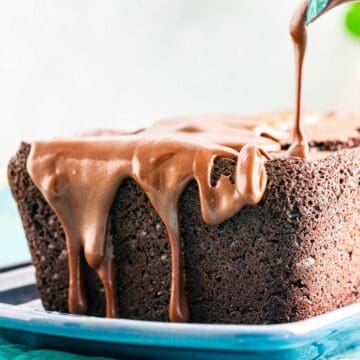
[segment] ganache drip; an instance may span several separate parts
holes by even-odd
[[[107,236],[107,220],[117,191],[123,179],[132,178],[141,186],[166,227],[171,253],[171,286],[169,310],[169,319],[173,322],[186,322],[190,318],[181,253],[181,241],[178,214],[178,205],[182,192],[193,178],[198,184],[202,218],[208,224],[216,225],[232,217],[245,205],[256,205],[261,199],[266,187],[267,177],[264,164],[270,157],[267,152],[280,151],[279,138],[274,130],[264,127],[262,122],[241,119],[229,116],[209,116],[205,117],[173,120],[159,122],[153,127],[134,134],[90,136],[73,139],[33,143],[27,164],[29,174],[61,221],[65,233],[69,265],[69,312],[84,315],[87,311],[87,302],[84,292],[84,281],[81,272],[81,259],[83,254],[90,267],[96,271],[105,289],[106,317],[118,317],[116,290],[116,278],[113,255],[113,244]],[[219,157],[235,159],[237,163],[233,184],[227,176],[221,176],[216,186],[210,185],[214,160]]]

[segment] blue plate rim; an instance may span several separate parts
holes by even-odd
[[[57,336],[82,340],[89,340],[122,345],[153,346],[167,348],[181,348],[202,350],[241,351],[252,351],[281,350],[300,347],[322,339],[360,321],[360,302],[310,319],[291,323],[270,325],[191,324],[180,324],[122,319],[108,319],[33,310],[5,304],[0,304],[0,328],[24,331],[32,333]]]

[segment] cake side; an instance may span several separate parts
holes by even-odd
[[[295,159],[280,159],[267,162],[268,188],[260,205],[243,208],[238,215],[218,226],[205,225],[200,216],[197,185],[193,182],[188,186],[181,199],[179,211],[183,242],[185,269],[191,314],[191,321],[215,323],[274,323],[303,319],[354,302],[358,299],[360,257],[359,242],[359,167],[360,149],[341,151],[321,162],[305,162]],[[126,180],[119,189],[109,219],[109,234],[112,238],[117,272],[120,317],[148,320],[167,320],[170,277],[170,253],[164,226],[143,192],[133,180]],[[46,309],[66,312],[68,291],[67,256],[63,231],[59,222],[26,172],[26,160],[30,147],[24,143],[9,165],[9,179],[14,196],[17,201],[36,269],[37,285]],[[102,286],[94,273],[83,262],[89,302],[89,314],[104,316],[104,299]],[[220,173],[233,174],[234,164],[232,160],[218,160],[214,175],[214,182]]]
[[[189,293],[198,297],[199,301],[192,305],[193,312],[199,316],[194,320],[206,323],[208,319],[219,322],[249,323],[253,324],[286,322],[304,319],[357,301],[360,283],[358,273],[360,263],[359,232],[360,204],[359,181],[360,149],[339,152],[320,162],[306,163],[297,159],[281,159],[267,162],[268,188],[260,205],[241,210],[238,215],[216,228],[208,227],[202,223],[195,206],[190,210],[181,209],[180,214],[186,212],[184,219],[183,236],[188,255],[198,250],[198,257],[187,257],[188,286]],[[195,192],[184,201],[184,206],[197,196]]]

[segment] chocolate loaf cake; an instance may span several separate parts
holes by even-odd
[[[204,221],[201,184],[193,179],[185,184],[179,198],[178,215],[181,244],[180,260],[183,265],[183,276],[178,274],[178,281],[183,283],[186,300],[180,300],[189,305],[188,321],[204,323],[235,323],[256,324],[288,322],[308,318],[358,301],[360,288],[360,147],[360,117],[353,115],[328,114],[324,116],[308,114],[304,123],[312,154],[309,160],[286,156],[285,151],[290,145],[289,134],[291,114],[281,113],[255,117],[267,131],[261,131],[260,148],[265,143],[266,156],[258,151],[257,156],[263,158],[264,167],[255,159],[251,164],[259,165],[261,177],[256,201],[244,201],[232,215],[220,221]],[[62,222],[29,173],[29,155],[34,145],[23,143],[8,167],[9,182],[21,216],[36,272],[37,285],[45,310],[82,313],[97,316],[116,316],[133,319],[164,321],[182,321],[181,315],[171,315],[168,310],[174,274],[168,228],[146,192],[135,178],[125,177],[116,189],[106,223],[106,236],[113,262],[115,293],[113,297],[118,312],[111,313],[107,298],[109,291],[98,269],[84,251],[80,252],[79,267],[87,305],[78,311],[70,310],[69,287],[74,285],[69,277],[69,252]],[[227,184],[223,194],[238,182],[241,160],[222,154],[213,157],[209,175],[212,189],[217,189],[219,183]],[[176,119],[177,132],[194,135],[205,131],[199,124],[213,129],[206,136],[224,135],[224,125],[229,117],[221,116],[201,119]],[[233,117],[232,123],[244,128],[244,119]],[[162,128],[175,126],[171,120],[160,124]],[[229,141],[226,146],[241,149]],[[62,196],[64,189],[60,188],[57,193]],[[272,147],[274,141],[279,149]],[[278,139],[274,133],[282,134]]]

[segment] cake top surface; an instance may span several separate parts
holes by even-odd
[[[360,138],[360,115],[358,114],[346,112],[334,112],[318,113],[310,111],[303,111],[302,120],[305,135],[310,144],[316,144],[324,142],[341,142],[346,143],[350,140]],[[257,119],[262,120],[270,126],[272,126],[278,131],[282,131],[282,144],[291,144],[292,140],[292,134],[294,114],[292,111],[282,111],[256,116]]]
[[[243,116],[223,113],[215,114],[206,114],[191,116],[182,116],[160,120],[150,127],[132,132],[117,130],[98,130],[86,133],[80,136],[36,142],[49,145],[53,144],[83,142],[95,143],[100,142],[104,143],[144,141],[164,141],[171,140],[201,146],[208,144],[226,146],[238,150],[247,142],[264,146],[270,152],[280,150],[278,146],[286,147],[292,143],[294,115],[293,111],[280,111],[266,114]],[[351,140],[360,138],[360,114],[344,112],[336,112],[318,113],[304,110],[302,118],[305,135],[311,145],[316,145],[320,143],[339,142],[346,144]]]
[[[105,145],[108,143],[115,147],[117,143],[121,148],[125,143],[129,146],[141,146],[151,143],[155,144],[157,143],[162,144],[170,142],[189,148],[212,147],[221,146],[239,150],[246,144],[251,144],[261,146],[266,150],[273,151],[279,150],[280,146],[280,141],[282,134],[261,119],[249,118],[234,115],[220,114],[204,115],[181,117],[156,122],[153,126],[133,132],[124,132],[116,130],[100,130],[80,136],[61,139],[55,139],[48,141],[38,141],[34,143],[38,145],[43,144],[50,150],[52,146],[68,146],[75,152],[76,144],[82,144],[87,143],[91,146],[96,143]],[[100,152],[100,146],[96,149]]]

